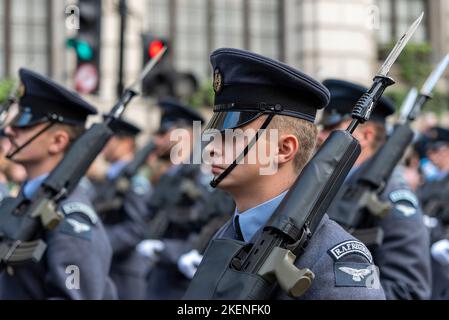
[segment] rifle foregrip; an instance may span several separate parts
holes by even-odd
[[[66,188],[70,192],[74,189],[79,181],[106,144],[113,133],[109,126],[104,123],[96,123],[80,137],[75,142],[70,148],[69,151],[65,154],[64,158],[51,173],[49,177],[45,180],[44,185],[51,188],[56,191]]]
[[[365,173],[362,178],[366,182],[370,184],[375,188],[379,188],[386,184],[393,171],[403,156],[406,149],[411,142],[413,138],[414,133],[407,124],[395,126],[393,134],[389,137],[387,141],[376,154],[369,169]]]
[[[334,131],[315,155],[308,163],[287,194],[284,200],[272,216],[266,226],[277,229],[289,237],[294,241],[298,240],[302,232],[302,228],[306,222],[311,221],[310,230],[313,232],[315,228],[327,210],[331,202],[340,188],[350,170],[360,153],[360,146],[357,140],[347,131]]]

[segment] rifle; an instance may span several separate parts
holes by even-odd
[[[374,107],[386,88],[395,83],[388,75],[390,68],[416,29],[422,19],[423,13],[400,39],[373,80],[373,85],[357,102],[352,113],[353,120],[347,129],[334,131],[306,166],[299,176],[269,220],[255,238],[254,245],[231,239],[214,239],[207,250],[194,278],[183,298],[190,299],[268,299],[277,284],[292,297],[299,297],[309,288],[314,278],[313,272],[309,268],[299,269],[294,265],[295,260],[302,255],[334,197],[361,151],[359,143],[352,135],[357,126],[369,119]]]
[[[41,239],[35,240],[44,228],[50,230],[55,228],[63,219],[64,215],[57,210],[58,204],[74,190],[87,170],[113,134],[111,126],[114,120],[120,118],[132,98],[139,94],[141,81],[158,62],[167,48],[163,48],[156,57],[148,62],[141,74],[139,79],[124,91],[118,102],[114,105],[111,111],[106,117],[105,121],[92,126],[76,140],[64,157],[42,184],[33,197],[31,201],[21,197],[2,202],[0,213],[0,267],[31,261],[36,262],[40,261],[46,249],[46,243]]]
[[[99,195],[99,198],[94,201],[94,206],[97,213],[101,215],[109,211],[119,209],[123,204],[123,198],[129,189],[132,177],[135,176],[139,169],[146,160],[149,155],[156,150],[156,145],[151,141],[136,153],[132,161],[127,164],[121,171],[118,176],[111,181],[108,181],[107,185],[102,189]]]
[[[380,200],[380,196],[384,190],[395,168],[402,158],[407,148],[413,140],[414,133],[409,124],[415,119],[425,104],[430,98],[431,92],[449,64],[449,53],[441,61],[425,82],[418,96],[416,88],[410,90],[401,108],[401,114],[392,134],[384,144],[364,168],[360,177],[352,184],[341,190],[342,197],[339,200],[338,204],[342,210],[331,210],[330,217],[367,245],[380,245],[383,237],[381,228],[362,228],[361,225],[365,217],[365,211],[376,217],[383,218],[387,215],[391,208],[390,202]]]
[[[148,228],[146,237],[152,239],[160,239],[165,235],[169,228],[171,223],[176,223],[180,225],[184,225],[191,224],[200,219],[201,210],[198,206],[199,203],[204,201],[204,190],[200,185],[195,182],[200,169],[198,165],[192,164],[184,164],[175,175],[165,174],[160,180],[150,200],[151,208],[156,211],[148,224]]]

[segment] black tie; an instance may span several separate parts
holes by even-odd
[[[239,240],[243,241],[244,239],[241,230],[239,222],[239,215],[236,215],[235,220],[234,218],[234,223],[235,231],[237,236],[237,240]]]

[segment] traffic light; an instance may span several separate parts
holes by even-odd
[[[154,58],[162,49],[165,45],[168,49],[168,42],[165,38],[159,37],[154,36],[152,33],[147,33],[142,35],[143,60],[143,67],[150,60]]]
[[[186,100],[196,91],[198,86],[196,78],[193,74],[186,72],[179,72],[171,65],[166,53],[151,72],[142,80],[142,91],[144,95],[151,96],[160,97],[169,95]],[[158,37],[151,33],[142,34],[143,62],[142,67],[149,61],[155,57],[160,51],[165,46],[169,52],[170,48],[170,43],[164,38]]]
[[[67,46],[71,47],[75,50],[77,59],[77,68],[75,74],[75,85],[77,92],[90,94],[98,92],[100,76],[100,58],[101,36],[101,20],[102,0],[78,0],[79,14],[79,29],[76,37],[67,40]]]
[[[166,54],[165,54],[151,72],[142,80],[142,91],[144,95],[160,97],[167,95],[174,96],[174,72],[170,65]],[[167,40],[161,37],[157,37],[151,33],[142,34],[142,48],[143,58],[142,69],[145,65],[145,64],[156,56],[164,46],[169,50],[169,45]]]

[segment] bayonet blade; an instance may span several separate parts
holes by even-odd
[[[147,62],[144,68],[140,74],[138,79],[129,87],[135,90],[133,91],[140,92],[140,87],[143,80],[148,74],[156,65],[160,60],[165,53],[168,47],[164,46],[158,53],[156,56]]]
[[[429,96],[434,88],[438,81],[441,77],[446,69],[449,63],[449,52],[440,62],[427,79],[422,87],[420,94],[427,96]]]
[[[398,41],[379,70],[376,76],[382,76],[387,77],[391,67],[398,57],[399,55],[414,33],[422,20],[424,15],[424,11],[414,22]]]
[[[400,112],[399,123],[404,123],[407,121],[408,117],[412,110],[415,104],[415,102],[418,96],[418,91],[414,86],[408,93],[400,109]]]

